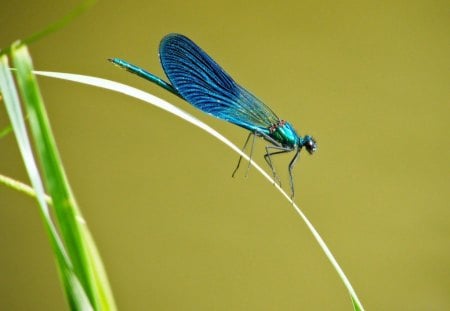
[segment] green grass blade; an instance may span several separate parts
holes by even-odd
[[[353,304],[354,311],[364,311],[364,309],[362,309],[362,305],[361,304],[357,298],[357,296],[355,300],[355,297],[351,296],[352,306]]]
[[[96,3],[96,0],[84,0],[76,7],[66,15],[64,17],[49,25],[45,28],[41,30],[22,40],[20,40],[22,44],[28,45],[48,35],[61,29],[83,13],[92,6]],[[0,55],[7,54],[11,53],[11,47],[8,47],[0,51]]]
[[[44,29],[23,40],[22,43],[25,44],[29,44],[38,40],[54,32],[55,32],[64,27],[84,12],[91,6],[96,3],[96,0],[86,0],[81,2],[78,6],[62,18],[56,21],[55,23],[51,24]]]
[[[12,132],[12,126],[8,126],[0,130],[0,139]]]
[[[66,295],[73,310],[87,310],[92,309],[86,295],[75,285],[80,283],[72,268],[72,264],[57,233],[57,231],[52,221],[47,203],[48,199],[45,194],[43,184],[33,156],[31,145],[28,136],[16,86],[12,77],[6,55],[0,56],[0,89],[4,96],[4,100],[11,123],[25,166],[34,189],[34,192],[40,207],[41,214],[44,220],[45,228],[49,236],[52,248],[56,258],[58,268]],[[17,186],[17,183],[12,183],[10,179],[2,178],[2,182],[9,184],[13,188]],[[31,189],[22,187],[26,192]]]
[[[0,183],[3,184],[8,187],[16,190],[34,198],[37,198],[36,192],[33,188],[28,185],[14,179],[1,174],[0,175]],[[44,195],[44,198],[47,204],[50,205],[52,204],[51,198],[47,195]],[[45,209],[47,209],[46,206]]]
[[[36,79],[32,71],[32,63],[26,45],[13,45],[12,50],[13,60],[20,91],[29,117],[30,127],[43,172],[43,179],[49,194],[52,198],[56,218],[69,256],[73,265],[74,271],[95,310],[112,310],[116,309],[103,265],[84,221],[82,215],[71,190],[60,159]]]

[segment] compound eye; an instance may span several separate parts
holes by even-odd
[[[307,137],[309,138],[306,143],[305,147],[307,151],[311,154],[313,154],[317,149],[317,145],[315,141],[312,137]]]

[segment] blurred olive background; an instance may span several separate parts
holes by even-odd
[[[445,1],[178,1],[114,1],[101,1],[67,27],[30,46],[36,69],[93,75],[131,84],[168,100],[207,122],[241,147],[247,134],[243,129],[209,117],[157,87],[107,63],[108,57],[122,57],[163,77],[157,51],[160,39],[169,32],[181,32],[194,40],[245,87],[262,99],[281,117],[292,122],[301,135],[312,134],[319,143],[319,150],[312,158],[304,152],[296,168],[297,201],[316,226],[342,266],[367,310],[450,310],[450,285],[449,136],[450,34],[449,3]],[[157,108],[105,90],[47,78],[39,78],[52,126],[71,184],[101,252],[120,310],[352,310],[346,289],[301,220],[276,190],[252,169],[245,179],[245,164],[235,179],[230,177],[239,156],[204,132]],[[0,185],[0,310],[67,310],[49,244],[34,200]],[[36,32],[74,8],[78,1],[4,1],[0,13],[0,48]],[[29,183],[13,135],[0,139],[0,173]],[[276,158],[277,170],[284,172],[292,154]],[[263,141],[257,142],[255,159],[263,165]],[[0,122],[2,128],[9,124],[2,104]]]

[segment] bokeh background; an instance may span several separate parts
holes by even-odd
[[[36,69],[95,75],[130,84],[166,99],[197,116],[241,146],[247,134],[243,129],[209,117],[155,86],[108,64],[107,57],[123,57],[163,77],[157,54],[159,41],[166,33],[179,32],[191,37],[239,82],[268,104],[279,116],[292,122],[301,134],[313,134],[320,148],[313,158],[304,153],[295,170],[298,203],[323,236],[352,283],[367,310],[450,310],[450,272],[449,145],[450,25],[448,1],[136,1],[101,1],[64,29],[30,46]],[[301,220],[276,190],[252,169],[246,179],[242,169],[237,178],[231,178],[238,156],[206,133],[165,112],[122,95],[95,88],[47,78],[39,78],[50,119],[71,184],[101,252],[120,310],[352,310],[345,288]],[[67,310],[50,247],[34,200],[0,185],[0,310]],[[0,14],[0,48],[31,34],[68,13],[78,1],[26,0],[2,2]],[[14,138],[10,135],[0,141],[0,173],[28,182]],[[275,159],[280,172],[285,170],[291,155]],[[257,142],[255,159],[262,165],[263,142]],[[0,122],[2,128],[9,124],[2,104]]]

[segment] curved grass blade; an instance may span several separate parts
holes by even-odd
[[[226,138],[208,125],[181,109],[155,96],[140,90],[121,83],[100,78],[82,75],[56,72],[35,71],[35,74],[43,76],[71,81],[103,88],[117,92],[139,99],[173,114],[198,127],[204,130],[208,133],[222,142],[243,157],[244,159],[249,160],[249,157],[239,148]],[[264,176],[292,205],[297,214],[301,217],[336,271],[350,294],[354,309],[364,311],[364,309],[358,297],[349,280],[318,232],[306,216],[294,201],[290,197],[274,180],[274,179],[252,160],[250,164]]]
[[[13,62],[16,68],[16,74],[20,91],[28,113],[31,130],[43,172],[43,179],[49,194],[52,198],[56,218],[76,276],[95,310],[115,310],[116,308],[103,266],[75,199],[71,190],[60,159],[36,79],[32,71],[32,62],[25,45],[17,44],[12,47]],[[67,278],[75,287],[72,276]]]

